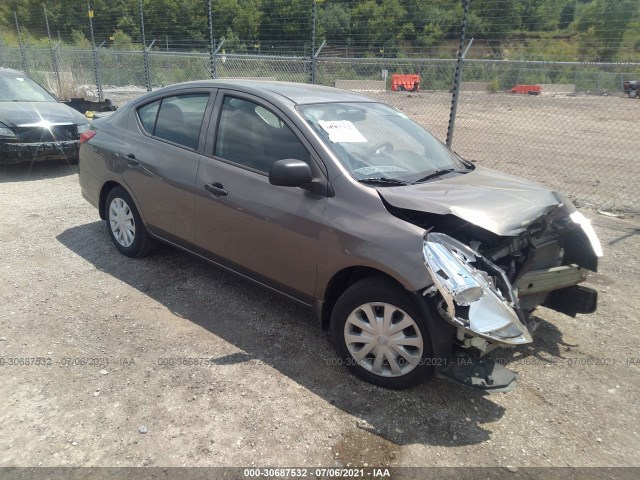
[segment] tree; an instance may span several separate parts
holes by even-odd
[[[257,40],[260,26],[260,22],[263,14],[259,0],[241,0],[238,5],[239,9],[232,22],[232,29],[239,38],[251,41]]]
[[[580,52],[583,60],[593,60],[610,61],[614,59],[621,45],[625,31],[629,25],[638,15],[638,3],[632,0],[620,0],[613,2],[602,0],[596,0],[581,6],[576,13],[575,29],[579,32]]]
[[[569,1],[562,7],[559,20],[558,27],[560,29],[567,29],[574,20],[575,16],[576,6],[575,1]]]
[[[324,36],[331,41],[339,43],[349,40],[351,33],[351,15],[347,5],[340,3],[330,3],[318,11],[318,18],[319,28],[322,33],[320,36]]]
[[[469,28],[469,35],[482,38],[497,40],[507,38],[510,34],[520,22],[517,2],[501,0],[474,0],[471,4],[471,11],[479,21],[476,26],[477,30]]]
[[[310,1],[296,0],[272,0],[263,6],[262,16],[259,31],[259,36],[262,41],[268,41],[274,43],[297,45],[303,45],[309,41],[311,28],[311,16]]]
[[[351,12],[353,36],[357,42],[370,47],[395,49],[402,35],[399,35],[401,22],[405,14],[405,10],[398,0],[382,0],[379,4],[374,0],[366,0],[357,4]]]

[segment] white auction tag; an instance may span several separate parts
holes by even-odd
[[[367,143],[366,139],[353,124],[352,122],[344,120],[336,121],[328,121],[318,120],[320,125],[329,135],[330,140],[335,143]]]

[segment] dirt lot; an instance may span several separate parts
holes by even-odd
[[[640,274],[640,223],[637,218],[614,219],[587,211],[606,249],[600,272],[589,283],[601,292],[598,313],[573,319],[544,309],[540,313],[543,322],[534,345],[496,354],[519,374],[519,385],[512,393],[487,396],[438,379],[410,391],[386,391],[361,382],[337,365],[326,335],[318,331],[312,314],[247,282],[167,247],[147,259],[131,260],[116,252],[96,211],[80,197],[75,166],[48,164],[7,168],[0,171],[0,245],[2,252],[0,295],[0,466],[274,466],[278,465],[513,466],[640,466],[640,365],[637,279]],[[182,359],[214,359],[207,365],[175,365]],[[42,358],[37,364],[24,365],[25,359]]]

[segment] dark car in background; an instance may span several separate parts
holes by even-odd
[[[88,119],[77,111],[60,102],[42,86],[23,73],[10,69],[0,69],[0,164],[4,164],[50,160],[61,160],[77,164],[79,136],[90,127]]]
[[[625,81],[623,84],[623,89],[624,93],[628,95],[631,98],[635,98],[639,96],[640,90],[640,82],[636,81]]]
[[[95,120],[81,138],[79,176],[82,195],[97,208],[117,249],[126,256],[140,257],[150,253],[158,239],[251,279],[315,310],[321,327],[329,331],[340,362],[366,381],[388,388],[412,387],[436,373],[477,388],[495,390],[512,388],[515,374],[484,356],[497,347],[513,347],[530,343],[538,322],[532,312],[540,305],[571,315],[594,312],[598,292],[580,285],[597,267],[602,248],[590,223],[567,198],[541,185],[478,166],[458,156],[404,113],[362,95],[333,88],[289,83],[220,80],[195,82],[163,88],[132,101],[107,118]]]

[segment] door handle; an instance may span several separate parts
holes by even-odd
[[[217,197],[221,196],[225,196],[229,193],[224,189],[222,184],[218,182],[207,184],[204,187],[210,194]]]
[[[125,156],[127,162],[132,165],[139,165],[139,161],[138,161],[133,153],[130,153]]]

